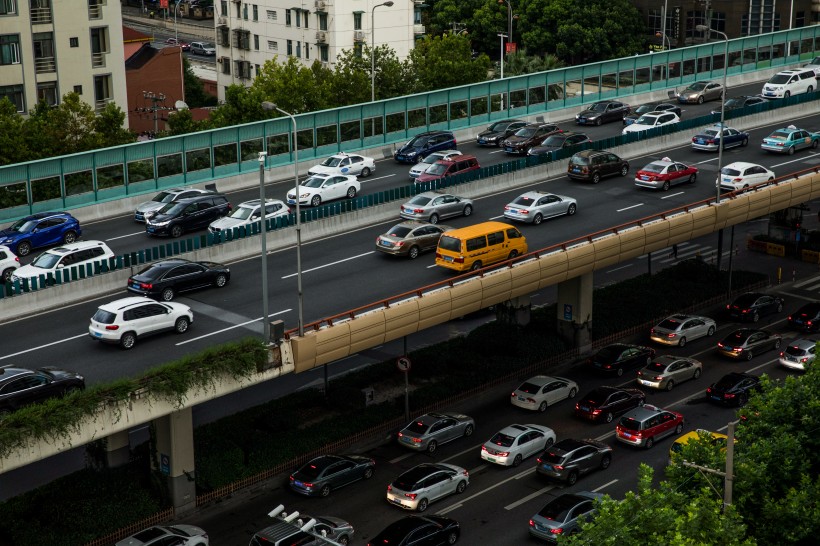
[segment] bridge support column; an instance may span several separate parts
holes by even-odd
[[[122,466],[128,463],[130,459],[130,441],[128,431],[123,431],[111,435],[106,438],[105,446],[106,464],[107,468],[114,468]]]
[[[557,287],[557,312],[558,334],[568,342],[583,352],[591,347],[591,327],[593,300],[593,273],[589,272],[580,276],[559,283]]]
[[[530,323],[531,315],[531,305],[530,296],[526,295],[509,300],[496,305],[496,317],[498,321],[519,326],[525,326]]]
[[[170,496],[177,514],[183,514],[194,509],[196,505],[194,476],[195,470],[192,413],[191,406],[154,420],[156,439],[156,456],[153,461],[160,473],[166,476]]]

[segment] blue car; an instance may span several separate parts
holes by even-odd
[[[808,148],[817,149],[820,138],[820,133],[813,133],[790,125],[790,126],[776,130],[763,140],[761,147],[764,150],[777,153],[785,153],[792,155],[797,150]]]
[[[82,231],[78,220],[68,213],[64,212],[42,212],[28,216],[17,221],[9,227],[0,231],[0,244],[8,247],[19,256],[27,256],[33,249],[62,243],[69,244],[74,242],[81,236]]]
[[[721,138],[721,124],[719,123],[705,129],[692,137],[691,144],[692,149],[708,151],[718,151],[721,139],[723,140],[723,147],[725,149],[737,146],[745,147],[748,143],[750,134],[724,125]]]

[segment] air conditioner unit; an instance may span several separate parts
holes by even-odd
[[[315,8],[318,10],[324,10],[326,7],[326,1],[324,0],[315,0]]]
[[[365,41],[366,37],[365,32],[361,31],[355,31],[354,34],[354,40],[357,41]]]
[[[326,42],[327,40],[327,33],[324,31],[317,31],[316,34],[316,41],[319,42]]]
[[[223,58],[221,56],[219,59],[218,57],[216,62],[221,64],[223,62]]]
[[[219,17],[218,20],[218,24],[221,25],[227,25],[228,23],[228,19],[225,17]]]

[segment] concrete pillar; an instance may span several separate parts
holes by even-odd
[[[531,300],[529,295],[525,295],[501,303],[495,306],[497,320],[503,322],[520,326],[525,326],[529,324],[531,319]]]
[[[593,299],[593,273],[590,272],[558,284],[557,291],[557,312],[558,334],[568,342],[583,352],[591,349],[591,330]]]
[[[164,417],[154,420],[156,435],[156,459],[153,464],[159,464],[158,470],[166,476],[169,491],[177,516],[192,511],[195,507],[195,468],[192,417],[191,407],[187,407]]]
[[[128,463],[130,459],[130,444],[128,431],[123,431],[111,435],[106,438],[105,446],[106,464],[107,468],[114,468],[122,466]]]

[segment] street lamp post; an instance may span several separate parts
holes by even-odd
[[[268,302],[268,285],[267,262],[266,229],[266,201],[264,179],[264,171],[267,152],[262,151],[258,153],[259,169],[260,203],[261,243],[262,279],[263,339],[266,344],[270,342],[270,330]]]
[[[668,38],[666,34],[666,22],[667,18],[668,0],[664,0],[664,6],[662,14],[662,22],[661,33],[668,41]],[[671,43],[670,45],[670,50],[671,48]]]
[[[705,25],[697,25],[696,30],[703,32],[708,32],[720,35],[725,40],[724,59],[724,70],[722,88],[720,126],[720,143],[718,157],[718,175],[716,181],[716,203],[720,203],[720,175],[723,165],[723,151],[724,145],[723,140],[724,136],[725,106],[727,87],[728,57],[728,36],[724,33],[713,29]]]
[[[371,102],[375,102],[375,9],[382,6],[391,7],[395,4],[392,0],[387,1],[376,5],[371,9],[371,84]]]
[[[293,126],[293,140],[295,191],[296,215],[296,246],[297,268],[297,287],[298,309],[298,333],[300,337],[304,336],[303,303],[302,275],[301,258],[301,225],[299,180],[298,161],[298,144],[297,139],[298,131],[296,119],[292,114],[281,109],[275,104],[265,100],[261,105],[264,110],[270,111],[274,110],[290,118]]]
[[[508,36],[510,41],[513,41],[512,28],[512,18],[513,20],[511,0],[498,0],[498,3],[501,4],[503,3],[507,5],[508,17]]]

